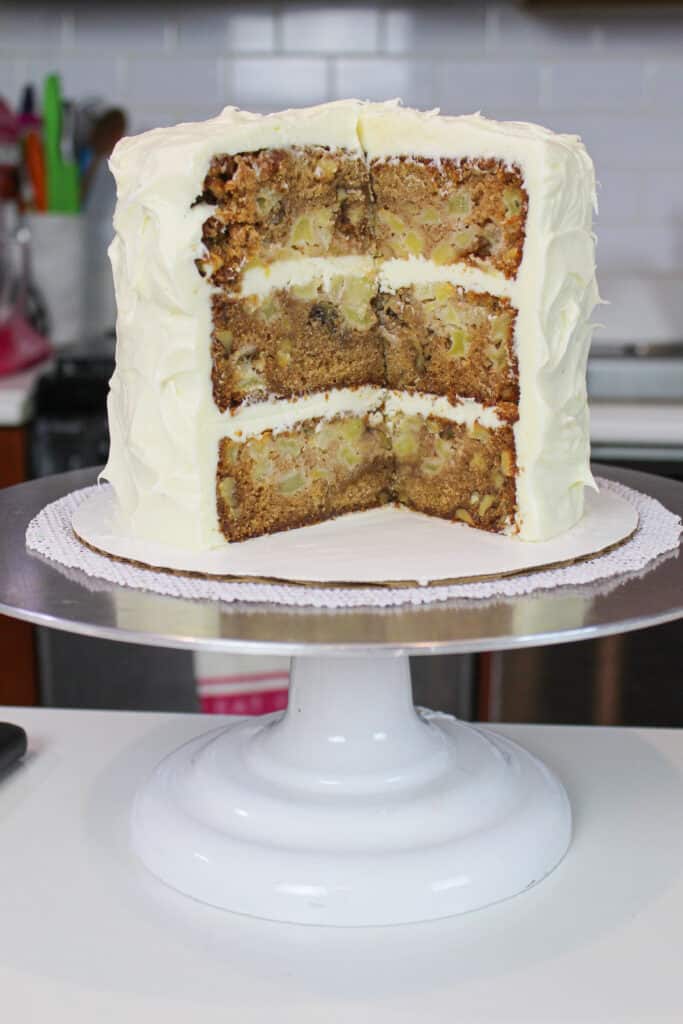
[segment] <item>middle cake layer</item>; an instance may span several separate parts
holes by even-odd
[[[214,400],[221,411],[270,396],[287,397],[367,384],[455,397],[469,397],[487,404],[518,401],[518,368],[513,341],[516,311],[508,298],[472,290],[445,280],[425,281],[388,289],[376,275],[371,261],[358,257],[336,260],[301,261],[246,273],[240,295],[217,291],[213,297],[212,377]]]

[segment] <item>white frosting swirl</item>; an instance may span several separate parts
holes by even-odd
[[[110,249],[117,299],[117,363],[108,401],[111,447],[104,475],[114,484],[122,511],[137,535],[199,550],[225,542],[216,525],[215,478],[218,438],[235,426],[235,416],[219,414],[212,400],[210,374],[210,285],[197,273],[194,260],[202,255],[201,232],[207,209],[192,205],[201,188],[211,157],[218,152],[237,153],[266,147],[321,144],[367,154],[371,158],[407,154],[440,157],[495,158],[521,167],[529,199],[523,260],[516,281],[467,267],[435,268],[427,261],[388,261],[382,271],[387,285],[415,272],[415,280],[444,279],[511,298],[518,310],[516,338],[520,370],[520,417],[515,429],[519,474],[517,482],[519,535],[526,540],[546,539],[570,527],[582,514],[584,484],[591,484],[585,367],[591,331],[588,319],[598,298],[594,272],[594,242],[590,227],[595,182],[591,163],[578,137],[555,135],[535,125],[491,122],[477,115],[453,118],[403,109],[397,102],[365,105],[353,100],[261,117],[229,108],[211,121],[159,129],[119,142],[110,163],[117,182],[116,237]],[[358,389],[338,395],[342,406],[346,400],[377,401],[376,389]],[[263,409],[280,415],[283,403],[264,403]]]

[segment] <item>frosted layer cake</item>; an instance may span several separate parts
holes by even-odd
[[[597,292],[591,220],[595,197],[593,166],[579,139],[527,124],[494,122],[479,116],[448,117],[403,108],[396,102],[376,104],[351,100],[264,116],[229,108],[212,121],[154,130],[119,142],[110,162],[119,187],[112,258],[118,307],[116,367],[109,397],[110,457],[103,475],[114,485],[122,515],[137,536],[199,550],[390,503],[528,541],[548,539],[572,527],[582,516],[585,485],[591,485],[585,369]]]

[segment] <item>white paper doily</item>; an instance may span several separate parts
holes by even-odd
[[[26,537],[27,548],[57,563],[111,583],[183,598],[231,602],[236,601],[325,608],[348,608],[364,606],[389,607],[404,604],[428,604],[453,598],[484,599],[525,595],[536,590],[587,583],[643,569],[653,559],[679,546],[681,520],[654,499],[615,482],[600,479],[597,484],[632,504],[638,513],[639,524],[634,536],[620,547],[590,560],[567,566],[480,582],[397,588],[381,587],[332,587],[273,583],[223,581],[183,576],[139,567],[111,559],[88,549],[74,535],[71,524],[75,509],[98,489],[93,487],[74,492],[47,506],[28,525]]]

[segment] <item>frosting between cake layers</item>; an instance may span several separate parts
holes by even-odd
[[[423,257],[411,257],[406,259],[393,259],[382,262],[378,267],[378,278],[380,289],[384,292],[394,292],[401,288],[415,285],[445,282],[479,293],[488,293],[497,297],[507,297],[516,305],[517,289],[517,281],[506,278],[501,272],[465,264],[441,265]]]
[[[366,153],[370,160],[405,154],[433,157],[493,158],[520,166],[529,198],[523,259],[515,282],[470,266],[436,268],[420,260],[388,261],[382,269],[382,281],[395,288],[418,280],[446,280],[509,297],[518,310],[515,334],[520,376],[519,421],[515,424],[519,537],[529,540],[546,539],[570,527],[582,516],[584,484],[591,484],[585,368],[591,333],[588,318],[598,299],[590,218],[595,186],[592,165],[578,137],[553,134],[535,125],[492,122],[478,116],[450,118],[403,109],[397,103],[373,104],[346,101],[263,117],[229,108],[212,121],[157,130],[119,142],[110,161],[119,189],[111,254],[117,300],[117,364],[108,401],[111,441],[110,456],[103,475],[113,483],[123,512],[138,535],[197,549],[225,543],[218,529],[215,504],[216,439],[229,421],[217,411],[211,396],[211,287],[196,271],[194,260],[204,255],[201,237],[207,209],[193,205],[212,155],[277,146],[324,145]],[[242,411],[256,418],[256,404]]]
[[[394,390],[372,385],[353,388],[342,388],[291,398],[276,398],[244,404],[231,412],[217,413],[211,425],[216,442],[225,436],[239,442],[269,430],[275,433],[287,430],[307,419],[330,419],[344,415],[361,416],[379,410],[390,419],[398,414],[427,417],[434,416],[459,424],[473,425],[476,421],[486,428],[496,429],[504,424],[495,406],[487,406],[470,398],[462,398],[455,404],[443,396]]]
[[[384,393],[384,415],[390,419],[398,414],[413,416],[429,417],[433,416],[459,424],[472,425],[476,422],[489,429],[497,429],[505,424],[500,417],[495,406],[487,406],[470,398],[462,398],[456,403],[451,403],[447,397],[414,392],[399,391],[387,389]]]
[[[394,292],[403,287],[444,282],[461,286],[468,290],[511,299],[514,305],[517,299],[518,282],[505,277],[501,272],[466,264],[442,265],[423,257],[396,258],[385,260],[364,256],[339,256],[335,257],[305,257],[279,260],[269,265],[257,265],[249,267],[242,274],[239,291],[241,295],[262,297],[275,290],[305,285],[314,280],[320,280],[324,289],[328,290],[334,277],[367,277],[376,275],[380,291]]]
[[[326,392],[319,392],[294,398],[276,398],[244,404],[232,412],[218,413],[213,425],[216,443],[223,437],[241,441],[270,429],[275,433],[290,429],[300,422],[309,419],[329,419],[342,415],[361,416],[380,408],[386,391],[382,388],[369,385],[355,388],[342,388]]]
[[[283,259],[266,266],[249,266],[242,275],[240,286],[240,294],[261,297],[276,289],[282,289],[305,285],[316,279],[320,280],[325,290],[329,290],[333,278],[338,276],[353,277],[363,277],[372,275],[375,271],[375,259],[370,256],[352,256],[334,257],[302,257],[294,259]]]

